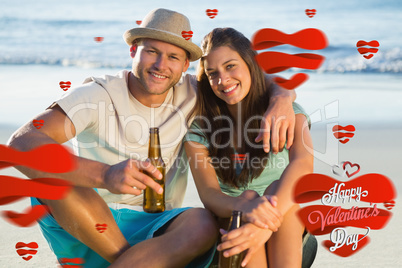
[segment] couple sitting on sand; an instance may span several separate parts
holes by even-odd
[[[63,143],[73,138],[78,155],[76,171],[62,174],[46,174],[23,167],[17,168],[29,177],[57,177],[70,181],[75,187],[64,200],[31,199],[32,205],[47,204],[51,213],[39,221],[42,232],[59,260],[83,258],[85,267],[147,267],[209,267],[215,252],[219,227],[216,219],[229,218],[233,210],[242,211],[244,226],[229,233],[223,232],[217,250],[228,256],[247,250],[243,263],[247,267],[300,267],[302,256],[302,236],[304,228],[295,214],[299,206],[292,201],[291,187],[299,177],[313,171],[313,156],[307,152],[303,143],[312,148],[308,125],[308,117],[300,106],[294,103],[295,93],[275,86],[262,72],[256,62],[248,39],[232,28],[215,29],[203,39],[201,48],[182,37],[182,32],[191,30],[187,16],[165,9],[155,9],[146,16],[139,27],[127,31],[124,35],[133,59],[131,71],[121,71],[117,75],[86,79],[84,84],[70,91],[35,118],[47,121],[39,131],[28,123],[14,133],[8,145],[23,152],[48,143]],[[150,127],[159,127],[163,158],[167,166],[165,195],[167,207],[166,212],[151,214],[136,210],[142,203],[142,192],[147,185],[159,193],[162,187],[143,171],[158,179],[161,174],[146,161],[148,148],[148,131]],[[187,181],[188,162],[192,172],[198,192],[205,208],[181,208]],[[200,59],[197,76],[183,75],[191,62]],[[95,227],[98,223],[108,227],[102,234]]]

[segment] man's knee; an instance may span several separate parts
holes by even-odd
[[[207,210],[202,208],[195,208],[188,210],[189,214],[188,216],[198,227],[198,229],[205,231],[203,232],[208,232],[214,234],[217,232],[217,223],[215,218],[210,211]]]
[[[184,224],[186,224],[191,231],[194,240],[213,245],[218,237],[218,227],[217,222],[215,218],[212,213],[205,209],[201,208],[192,208],[185,212],[185,220]]]

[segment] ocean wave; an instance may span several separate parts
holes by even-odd
[[[314,72],[325,73],[402,73],[402,48],[394,48],[387,50],[381,50],[370,59],[366,59],[357,52],[346,55],[341,55],[337,52],[332,55],[326,55],[326,59],[322,66]],[[17,53],[12,53],[15,55],[0,55],[0,64],[5,65],[9,64],[14,65],[37,64],[44,65],[74,66],[82,68],[131,68],[131,60],[124,55],[113,53],[101,58],[95,55],[88,54],[85,58],[81,55],[67,55],[60,53],[55,54],[51,56],[17,55]],[[300,71],[300,69],[293,68],[288,71]],[[311,71],[303,69],[303,72],[311,72]],[[65,57],[60,57],[56,55],[62,55]],[[195,67],[190,67],[190,70]]]
[[[370,59],[366,59],[361,55],[357,53],[356,54],[342,57],[328,57],[321,68],[317,71],[322,72],[328,72],[345,73],[358,72],[381,73],[402,73],[402,52],[401,48],[394,48],[389,50],[381,51],[381,50]]]

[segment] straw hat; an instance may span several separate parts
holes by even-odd
[[[202,54],[201,50],[197,45],[192,42],[191,37],[189,40],[183,39],[182,32],[186,32],[191,31],[190,23],[187,17],[180,13],[165,9],[158,8],[152,11],[146,15],[140,26],[126,31],[123,36],[127,44],[131,47],[133,40],[140,38],[150,38],[170,43],[182,48],[190,53],[190,61],[194,61],[200,58]]]

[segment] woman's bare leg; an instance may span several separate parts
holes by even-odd
[[[246,268],[267,268],[267,257],[266,255],[267,253],[265,245],[263,245],[260,249],[256,251],[246,266]]]
[[[299,208],[299,205],[295,205],[285,214],[284,219],[278,231],[274,233],[271,237],[268,242],[268,257],[269,267],[272,268],[284,267],[288,268],[295,267],[300,268],[302,261],[302,235],[304,230],[304,226],[297,216],[297,212]]]
[[[302,237],[304,229],[304,226],[297,216],[297,212],[300,207],[297,203],[283,216],[283,221],[278,231],[273,233],[267,244],[268,267],[272,268],[283,267],[301,267],[302,259]],[[279,185],[279,181],[274,181],[266,190],[264,194],[269,195],[274,195]]]

